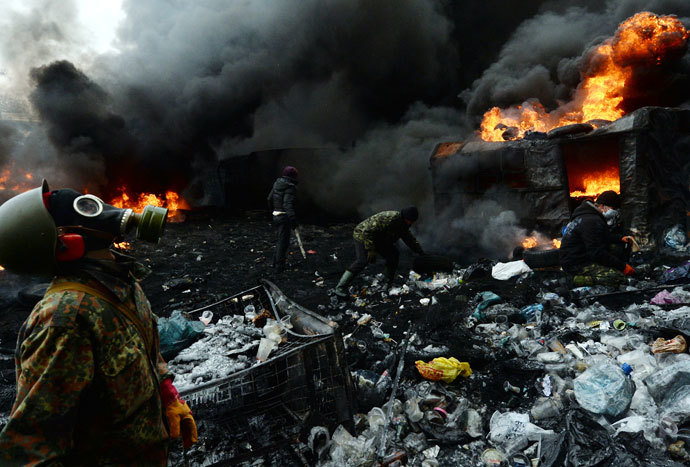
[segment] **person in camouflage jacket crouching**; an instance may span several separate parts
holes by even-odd
[[[167,465],[168,438],[182,436],[186,448],[197,440],[195,421],[187,404],[180,400],[167,367],[159,352],[157,320],[139,283],[144,268],[131,258],[110,249],[112,241],[138,222],[137,237],[156,241],[162,232],[167,211],[148,210],[148,217],[107,205],[93,195],[82,195],[69,189],[50,191],[44,180],[43,186],[14,197],[0,207],[0,263],[10,271],[55,274],[45,296],[35,307],[20,330],[15,354],[17,393],[8,422],[0,434],[0,465]]]
[[[399,258],[399,252],[396,246],[397,241],[401,239],[411,250],[420,255],[424,254],[421,245],[408,228],[418,219],[418,210],[414,205],[398,211],[385,211],[375,214],[359,223],[355,228],[353,234],[355,246],[356,259],[346,270],[334,290],[335,294],[342,297],[347,296],[347,287],[354,278],[358,274],[366,267],[367,263],[374,263],[378,253],[386,259],[386,280],[389,284],[393,279],[398,266]]]

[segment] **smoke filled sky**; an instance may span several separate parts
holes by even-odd
[[[327,209],[358,210],[361,214],[414,202],[429,209],[428,157],[436,141],[471,137],[483,112],[494,105],[509,106],[536,97],[548,108],[569,97],[579,80],[578,66],[585,51],[614,32],[619,22],[641,10],[677,15],[688,25],[690,2],[683,0],[552,1],[544,0],[466,2],[443,0],[283,0],[279,2],[232,0],[4,0],[0,9],[0,25],[5,33],[0,40],[0,94],[26,99],[40,122],[29,130],[0,121],[0,163],[40,175],[49,174],[54,181],[108,194],[123,182],[140,191],[183,189],[190,198],[203,198],[204,176],[223,159],[259,150],[288,147],[331,147],[338,157],[320,170],[323,182],[302,184]],[[687,54],[673,71],[681,84],[689,75]]]

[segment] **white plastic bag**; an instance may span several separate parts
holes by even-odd
[[[520,275],[531,272],[533,270],[522,260],[505,263],[498,263],[492,267],[492,278],[499,280],[507,280],[518,275]]]
[[[555,434],[553,430],[545,430],[529,422],[529,414],[523,414],[512,412],[501,413],[497,411],[493,413],[490,422],[490,441],[501,448],[506,454],[510,454],[527,446],[530,441],[535,441]]]

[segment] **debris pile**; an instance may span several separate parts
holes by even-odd
[[[560,273],[522,270],[507,281],[490,278],[493,265],[481,262],[450,273],[423,277],[411,270],[404,284],[385,289],[379,276],[365,277],[366,286],[350,288],[351,300],[332,300],[320,310],[352,332],[345,337],[360,405],[354,434],[339,428],[319,454],[322,465],[388,465],[396,461],[425,466],[444,465],[564,465],[566,461],[591,466],[594,458],[604,466],[623,461],[628,465],[680,465],[690,459],[684,444],[690,437],[690,367],[686,341],[690,331],[690,294],[683,286],[659,287],[671,268],[640,266],[651,273],[618,289],[602,286],[565,289]],[[397,391],[393,383],[402,360],[405,366]],[[404,332],[404,321],[410,320],[412,331]]]
[[[245,307],[243,315],[226,315],[213,320],[213,312],[206,311],[199,319],[203,327],[203,337],[197,336],[198,340],[182,350],[168,361],[169,368],[176,375],[175,384],[179,391],[186,391],[206,383],[221,379],[270,359],[271,352],[288,340],[287,330],[292,328],[288,316],[281,320],[274,319],[270,311],[263,309],[257,314],[255,306],[250,304]],[[161,330],[161,341],[166,340],[167,335]]]

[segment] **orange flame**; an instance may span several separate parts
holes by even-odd
[[[614,168],[599,172],[594,172],[584,175],[580,185],[584,186],[584,190],[574,190],[570,192],[570,197],[593,197],[597,196],[603,192],[611,189],[620,195],[620,180],[618,171]]]
[[[171,190],[167,191],[164,196],[160,196],[153,193],[141,193],[137,195],[130,194],[125,186],[118,187],[120,195],[111,200],[110,204],[119,208],[128,208],[140,213],[145,206],[149,205],[161,207],[167,207],[169,211],[168,218],[168,222],[182,222],[185,218],[184,213],[180,211],[184,209],[189,209],[188,203],[177,193]]]
[[[531,237],[527,237],[522,241],[521,246],[526,249],[532,248],[537,246],[538,242],[536,236],[529,236]]]
[[[10,197],[36,187],[33,180],[34,176],[29,172],[27,172],[22,169],[16,168],[12,165],[8,165],[0,171],[0,193],[9,195]]]
[[[587,61],[589,68],[582,71],[582,80],[575,91],[573,100],[550,113],[536,100],[529,100],[521,105],[505,109],[493,108],[485,113],[479,131],[481,139],[488,141],[522,138],[526,131],[547,131],[567,124],[589,122],[593,120],[615,120],[625,115],[621,105],[624,100],[626,83],[633,76],[633,68],[644,66],[648,67],[661,65],[666,59],[676,56],[685,49],[690,34],[675,16],[660,16],[647,12],[641,12],[621,23],[613,37],[607,40],[590,54]],[[511,131],[504,134],[508,127],[516,127]]]
[[[521,246],[526,249],[533,248],[547,241],[541,234],[539,239],[537,235],[532,235],[524,238],[522,241]],[[560,248],[561,240],[555,238],[551,240],[550,245],[556,248]]]

